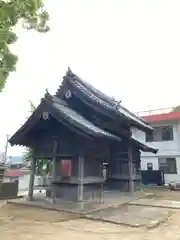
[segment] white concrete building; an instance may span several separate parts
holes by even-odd
[[[180,112],[166,112],[161,113],[156,111],[155,114],[152,110],[149,114],[145,113],[141,113],[141,116],[150,123],[154,127],[156,131],[151,135],[146,134],[140,130],[134,129],[132,131],[134,136],[141,141],[147,143],[152,146],[158,149],[158,153],[156,155],[151,153],[142,152],[141,157],[141,169],[144,170],[152,169],[153,170],[163,170],[165,174],[165,183],[170,183],[168,182],[175,181],[180,182]]]

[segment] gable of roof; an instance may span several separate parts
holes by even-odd
[[[79,131],[84,132],[88,135],[99,138],[107,138],[118,141],[121,141],[121,138],[110,133],[98,127],[89,121],[79,114],[74,110],[68,107],[64,102],[57,98],[50,95],[49,95],[42,101],[44,101],[44,105],[45,106],[41,107],[42,103],[40,103],[40,104],[36,110],[31,116],[24,124],[9,140],[9,141],[11,145],[24,145],[21,143],[21,139],[25,136],[27,132],[31,130],[35,124],[39,121],[45,108],[49,110],[47,111],[58,121],[66,126],[70,128],[74,127],[74,129],[78,129]]]

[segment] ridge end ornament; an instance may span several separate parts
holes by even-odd
[[[72,96],[72,94],[70,90],[67,90],[65,94],[66,99],[70,99]]]
[[[47,112],[43,112],[42,115],[43,120],[48,120],[49,118],[49,113]]]

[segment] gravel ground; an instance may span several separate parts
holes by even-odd
[[[175,211],[168,221],[157,228],[149,230],[141,228],[134,228],[99,222],[81,219],[68,220],[71,218],[77,217],[69,214],[31,208],[27,208],[19,206],[7,205],[5,201],[0,201],[0,231],[2,240],[19,240],[32,239],[36,240],[40,239],[47,240],[54,239],[52,240],[61,239],[71,240],[75,239],[82,240],[102,239],[113,240],[117,239],[126,240],[157,240],[161,239],[166,240],[172,239],[170,240],[180,239],[180,211]],[[165,197],[163,199],[180,200],[180,192],[162,192],[161,190],[158,197]]]
[[[161,239],[168,240],[180,239],[180,212],[176,211],[168,222],[163,224],[159,227],[152,230],[143,229],[139,229],[121,226],[99,222],[81,219],[68,220],[71,216],[64,213],[60,213],[52,211],[45,211],[37,209],[20,207],[9,205],[1,206],[0,213],[0,224],[1,240],[16,240],[33,239],[35,240],[40,239],[49,240],[53,238],[53,240],[60,239],[76,239],[80,240],[86,238],[87,240],[92,239],[107,239],[112,240],[120,238],[124,240],[142,240],[149,239],[157,240]]]
[[[150,198],[153,197],[152,198],[156,197],[159,201],[161,199],[165,200],[180,201],[180,191],[172,191],[164,189],[158,188],[146,188],[144,191],[144,192],[149,193],[155,194],[154,195],[154,196],[150,196]]]

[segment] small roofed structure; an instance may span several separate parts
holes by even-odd
[[[131,131],[131,127],[136,127],[146,132],[152,132],[153,128],[145,121],[135,115],[122,106],[119,102],[109,97],[78,77],[69,68],[60,87],[54,96],[50,95],[47,91],[36,110],[19,130],[13,135],[9,141],[13,145],[20,145],[32,148],[34,153],[32,161],[31,175],[28,195],[31,201],[33,197],[33,188],[36,162],[40,159],[44,158],[49,159],[52,163],[52,169],[51,196],[54,202],[56,198],[62,198],[74,201],[82,201],[90,199],[94,192],[101,192],[102,187],[105,182],[111,188],[115,188],[124,191],[129,191],[133,192],[139,188],[141,184],[140,167],[140,151],[149,151],[156,154],[157,150],[138,141],[132,137]],[[106,177],[104,177],[103,173],[105,165],[108,165]]]

